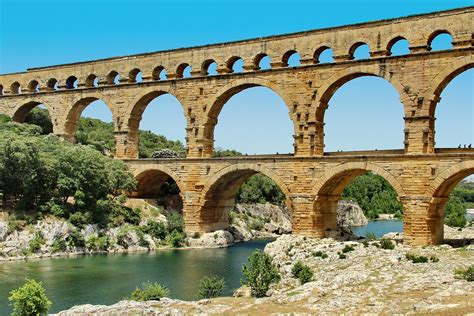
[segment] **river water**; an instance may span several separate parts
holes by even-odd
[[[224,295],[232,295],[233,291],[240,286],[240,280],[242,276],[241,268],[242,264],[247,263],[247,258],[254,249],[263,249],[270,240],[257,240],[244,243],[240,243],[228,248],[212,249],[166,250],[150,253],[78,256],[69,258],[56,258],[9,262],[0,262],[0,315],[7,315],[11,313],[7,298],[11,290],[20,286],[24,283],[25,278],[33,278],[43,282],[48,297],[53,303],[50,312],[57,312],[79,304],[114,304],[129,294],[139,285],[146,281],[157,282],[169,288],[171,297],[187,300],[195,299],[199,283],[203,276],[214,274],[225,278],[226,284]]]

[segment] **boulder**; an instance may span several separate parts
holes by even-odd
[[[231,233],[223,230],[219,230],[211,233],[206,233],[198,238],[190,238],[188,241],[189,246],[195,248],[217,248],[226,247],[234,243],[234,239]]]
[[[368,221],[363,212],[363,211],[357,203],[350,201],[342,200],[338,202],[336,222],[338,227],[364,226],[368,224]]]

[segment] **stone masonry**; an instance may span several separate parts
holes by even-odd
[[[392,184],[404,206],[405,242],[421,245],[439,243],[443,237],[443,211],[450,192],[459,181],[474,172],[474,151],[469,149],[435,149],[435,110],[443,90],[452,79],[462,72],[474,66],[473,47],[474,6],[454,10],[255,39],[69,64],[29,69],[25,72],[0,75],[0,112],[8,115],[18,122],[22,122],[30,110],[40,104],[46,105],[53,122],[54,133],[67,140],[74,141],[77,122],[83,110],[95,100],[103,100],[111,110],[115,129],[116,157],[127,161],[148,194],[170,176],[179,184],[183,200],[186,229],[190,233],[216,230],[227,225],[227,211],[233,204],[238,187],[251,175],[261,172],[277,182],[286,195],[288,205],[293,213],[295,233],[311,236],[324,236],[327,230],[335,229],[335,210],[344,186],[357,176],[369,171],[379,174]],[[399,93],[405,119],[404,140],[400,150],[334,153],[324,153],[324,115],[333,94],[346,82],[362,76],[376,76],[387,80]],[[213,158],[214,131],[220,111],[232,96],[248,88],[258,86],[269,87],[283,99],[294,127],[294,153],[290,155],[250,156],[231,158]],[[142,113],[151,101],[162,94],[173,94],[180,102],[187,121],[187,159],[138,160],[138,131]],[[431,42],[438,34],[451,34],[453,49],[431,52]],[[401,39],[409,40],[410,54],[391,57],[391,47]],[[354,51],[363,44],[370,46],[370,59],[354,60]],[[333,49],[334,63],[319,63],[319,54],[327,48]],[[271,59],[271,69],[261,71],[258,64],[265,55]],[[288,59],[295,53],[299,53],[301,65],[288,68]],[[235,62],[240,59],[244,62],[243,72],[233,71]],[[208,68],[215,62],[218,75],[208,75]],[[191,69],[191,77],[186,77],[186,69]]]

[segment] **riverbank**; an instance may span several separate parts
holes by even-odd
[[[88,314],[109,315],[116,315],[125,310],[129,313],[138,315],[153,314],[262,314],[298,312],[303,313],[358,314],[362,313],[389,314],[399,313],[432,314],[465,314],[474,310],[474,302],[470,298],[474,290],[474,282],[469,282],[456,276],[455,269],[466,268],[474,263],[474,245],[457,248],[446,245],[423,247],[412,247],[396,242],[393,250],[380,248],[378,240],[365,243],[354,241],[341,242],[330,238],[320,239],[307,238],[290,235],[284,235],[265,247],[265,252],[271,256],[282,278],[279,283],[271,287],[266,298],[234,297],[226,297],[190,302],[165,298],[155,302],[140,302],[123,301],[110,306],[81,305],[59,313],[57,315],[84,315]],[[315,275],[311,281],[303,285],[291,275],[291,269],[298,260],[308,265]],[[405,254],[413,254],[430,258],[427,263],[413,263]],[[340,253],[349,246],[354,249],[345,253],[346,259],[341,258]],[[325,258],[315,254],[319,252],[326,254]]]

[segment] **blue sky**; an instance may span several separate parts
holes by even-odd
[[[92,0],[47,1],[0,0],[0,73],[23,71],[27,68],[182,47],[229,41],[355,23],[472,5],[472,1],[381,0],[365,1],[264,1],[194,1]],[[326,116],[326,151],[396,148],[403,148],[403,111],[396,92],[384,79],[370,78],[358,78],[344,85],[332,98]],[[251,153],[292,152],[293,128],[282,100],[273,92],[264,88],[252,88],[236,95],[227,103],[221,113],[215,134],[216,146]],[[460,144],[474,143],[473,69],[456,77],[444,92],[437,113],[437,147],[456,147]],[[169,138],[185,140],[185,120],[177,100],[171,96],[161,96],[153,101],[145,112],[140,128],[163,134]],[[84,110],[83,115],[110,121],[110,114],[104,104],[97,102]],[[447,44],[441,40],[440,48]]]

